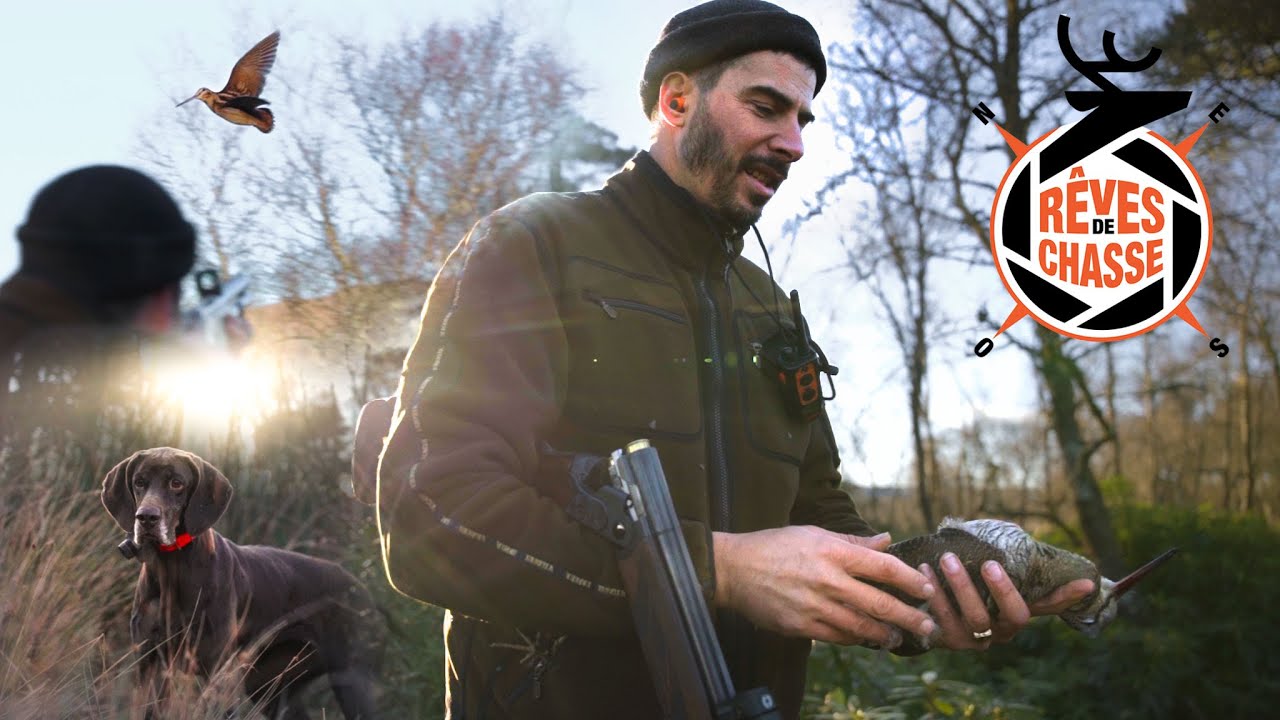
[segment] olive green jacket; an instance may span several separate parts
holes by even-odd
[[[777,314],[776,288],[766,274],[741,256],[742,234],[724,231],[643,152],[596,193],[533,194],[480,221],[450,255],[429,291],[416,340],[406,360],[391,431],[378,468],[379,518],[387,576],[399,592],[451,610],[447,624],[449,704],[452,718],[655,718],[660,714],[628,610],[612,545],[565,514],[575,491],[565,454],[603,457],[635,438],[649,438],[659,453],[707,601],[714,602],[713,531],[745,532],[806,523],[845,533],[873,534],[839,486],[838,460],[826,415],[809,425],[786,414],[779,386],[756,364],[756,349],[791,318]],[[738,690],[768,684],[788,718],[798,715],[809,641],[777,637],[723,611],[717,614],[718,633]]]
[[[20,272],[0,284],[0,439],[33,427],[57,428],[83,433],[96,429],[96,417],[105,405],[103,381],[119,363],[118,348],[137,344],[126,330],[104,326],[82,303],[46,281]]]

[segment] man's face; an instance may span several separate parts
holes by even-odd
[[[677,155],[693,179],[692,193],[737,228],[753,224],[787,175],[791,164],[803,156],[802,129],[813,119],[810,107],[816,82],[815,72],[802,61],[781,52],[761,51],[743,57],[726,70],[712,90],[699,93],[687,125],[677,144]]]

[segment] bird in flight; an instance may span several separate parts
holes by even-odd
[[[259,96],[265,84],[265,80],[274,63],[280,35],[276,30],[260,41],[240,58],[234,67],[226,86],[218,93],[202,87],[192,96],[176,106],[180,106],[194,99],[200,99],[218,116],[234,124],[252,126],[267,134],[274,128],[274,117],[271,110],[264,106],[270,103]]]

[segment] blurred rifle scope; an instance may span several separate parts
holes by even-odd
[[[186,314],[186,326],[193,331],[199,331],[207,341],[224,347],[232,344],[233,339],[228,334],[228,323],[235,323],[242,333],[248,331],[248,325],[244,318],[244,302],[251,287],[250,277],[242,274],[232,276],[224,283],[216,269],[205,269],[195,272],[194,278],[199,297],[198,305]]]

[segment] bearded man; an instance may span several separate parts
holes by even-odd
[[[883,552],[889,535],[876,534],[841,488],[836,445],[825,411],[813,419],[790,410],[775,378],[755,363],[763,346],[778,333],[799,333],[770,276],[741,256],[744,236],[804,153],[802,132],[814,119],[811,103],[827,77],[821,42],[807,20],[761,0],[712,0],[675,15],[664,29],[644,69],[640,99],[654,126],[654,142],[596,192],[530,195],[482,219],[450,255],[431,288],[395,401],[365,408],[355,452],[357,482],[376,476],[378,512],[388,579],[402,593],[446,608],[448,710],[452,718],[659,718],[662,714],[629,613],[612,545],[565,512],[580,483],[598,482],[608,453],[641,436],[658,448],[686,540],[736,688],[770,687],[785,718],[798,717],[812,640],[897,648],[905,634],[939,632],[935,647],[980,648],[1012,636],[1035,612],[1057,612],[1088,592],[1088,587],[1066,587],[1045,606],[1030,609],[994,563],[985,577],[1002,610],[994,625],[964,570],[953,573],[957,607],[935,591],[937,580]],[[877,588],[872,581],[930,602],[935,618]]]

